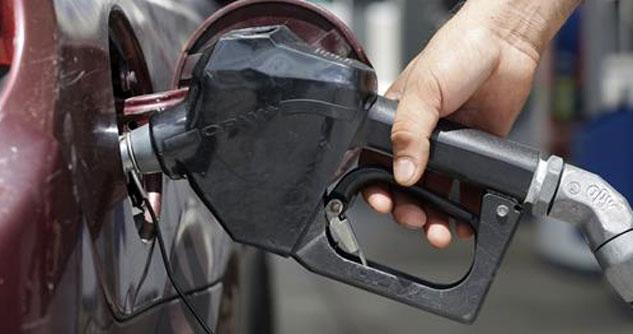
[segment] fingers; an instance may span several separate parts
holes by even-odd
[[[425,233],[427,239],[432,246],[436,248],[445,248],[450,245],[452,238],[447,216],[427,206],[425,208],[428,218]],[[424,186],[429,189],[442,196],[447,197],[451,190],[453,181],[451,178],[431,172],[427,174],[424,180]]]
[[[393,202],[391,194],[387,186],[381,185],[375,185],[365,188],[362,192],[365,201],[370,205],[370,207],[379,213],[384,214],[391,213],[393,209]],[[389,162],[387,157],[371,151],[363,150],[360,155],[359,162],[362,165],[372,164],[387,165]]]
[[[470,185],[466,183],[460,183],[460,203],[462,203],[465,208],[471,212],[478,212],[480,211],[482,195],[483,195],[483,190],[477,187]],[[471,239],[474,235],[474,231],[472,227],[465,223],[457,223],[456,230],[457,237],[463,240]]]
[[[440,117],[444,117],[454,112],[466,102],[481,86],[493,72],[498,63],[498,53],[495,47],[490,47],[487,34],[476,29],[465,31],[459,28],[459,23],[452,20],[436,34],[424,51],[414,62],[403,84],[399,80],[394,86],[394,91],[400,91],[401,98],[394,120],[391,137],[394,157],[394,174],[397,182],[404,186],[411,186],[420,180],[427,163],[430,146],[429,139]]]
[[[446,240],[446,232],[450,233],[448,218],[446,215],[440,213],[433,209],[427,208],[426,210],[429,217],[428,221],[427,238],[432,245],[439,248],[447,247],[450,243],[450,239]],[[430,172],[425,176],[424,183],[425,187],[441,195],[446,197],[451,190],[454,180],[443,175]],[[481,195],[480,189],[473,187],[468,187],[464,184],[461,184],[460,198],[460,202],[464,204],[467,208],[473,212],[478,212],[478,200]],[[469,240],[474,234],[473,229],[466,223],[457,221],[455,225],[455,233],[460,240]]]
[[[450,244],[452,239],[451,232],[449,227],[448,220],[444,216],[440,214],[435,210],[431,209],[427,209],[427,217],[428,215],[427,225],[425,228],[425,233],[428,240],[431,245],[436,248],[442,249],[448,247]]]
[[[436,248],[445,248],[450,245],[452,238],[447,216],[427,207],[423,208],[419,202],[401,193],[391,193],[387,187],[381,186],[370,186],[362,192],[365,199],[374,210],[382,214],[392,213],[397,223],[409,229],[416,230],[423,229],[426,236],[430,244]],[[455,229],[456,236],[461,240],[467,240],[472,238],[474,234],[472,227],[468,224],[457,222]],[[470,205],[465,205],[472,208],[477,193],[471,192],[472,196],[468,196]],[[440,184],[445,183],[445,178],[438,178],[430,184]],[[461,198],[466,198],[463,194]]]
[[[395,206],[393,212],[394,219],[401,225],[407,228],[416,230],[417,229],[421,229],[427,222],[427,216],[424,210],[420,207],[420,203],[401,193],[394,193]]]
[[[372,208],[379,213],[386,214],[392,212],[393,208],[393,202],[392,197],[390,191],[386,187],[382,186],[370,186],[363,190],[363,195],[365,200],[370,206]]]
[[[393,144],[394,157],[393,168],[396,181],[402,185],[411,186],[419,180],[425,167],[430,145],[428,139],[439,118],[438,113],[434,112],[434,108],[427,108],[426,112],[421,106],[425,104],[416,93],[416,89],[409,88],[413,76],[418,76],[420,55],[409,64],[400,76],[387,92],[386,97],[400,100],[400,101],[392,129],[391,139]]]
[[[392,213],[395,221],[400,225],[409,229],[416,230],[423,229],[427,239],[434,248],[445,248],[449,246],[452,240],[451,229],[447,216],[402,193],[390,191],[389,186],[375,185],[366,188],[363,192],[363,196],[372,209],[382,214]],[[425,187],[443,196],[448,196],[453,180],[440,174],[430,173],[425,178],[424,183]],[[481,189],[462,184],[460,193],[461,203],[472,212],[478,212],[480,204],[481,194]],[[474,234],[472,227],[466,223],[456,222],[454,234],[461,240],[467,240],[472,238]]]
[[[406,82],[402,89],[400,101],[395,117],[391,135],[394,157],[393,171],[397,182],[405,186],[410,186],[418,182],[426,165],[430,147],[429,138],[439,119],[439,111],[441,107],[441,93],[440,88],[434,79],[429,79],[429,74],[418,69],[422,57],[414,62],[406,78]]]
[[[465,223],[459,223],[459,221],[456,225],[456,234],[459,239],[464,240],[468,240],[472,238],[474,234],[474,232],[471,226]]]
[[[416,63],[416,59],[420,57],[419,56],[409,63],[405,69],[398,77],[386,92],[385,97],[396,100],[400,100],[404,91],[405,86],[408,80],[410,75],[414,68]]]
[[[422,228],[428,240],[433,247],[444,248],[449,246],[452,239],[448,221],[446,216],[428,208],[423,208],[422,203],[400,193],[393,194],[389,187],[376,185],[365,188],[362,194],[368,204],[376,211],[381,214],[392,213],[396,222],[404,227],[417,230]],[[424,178],[424,186],[443,196],[447,196],[451,188],[453,180],[440,174],[429,172]],[[461,201],[468,209],[474,212],[478,211],[481,194],[480,189],[462,184]],[[383,156],[369,151],[361,152],[360,160],[362,164],[386,164],[391,163]],[[455,229],[455,233],[458,239],[465,240],[472,238],[474,232],[469,225],[457,222]]]
[[[372,185],[363,190],[362,195],[371,208],[381,214],[392,213],[395,221],[404,227],[415,230],[420,229],[426,224],[427,219],[426,214],[422,208],[420,203],[401,193],[392,193],[387,185]],[[364,155],[365,161],[373,161],[371,155]]]

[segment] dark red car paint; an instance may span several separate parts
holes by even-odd
[[[255,5],[233,4],[216,13],[195,30],[218,6],[209,0],[163,1],[96,0],[92,1],[2,0],[3,9],[11,8],[12,22],[5,19],[7,12],[2,13],[2,23],[13,22],[15,38],[10,71],[2,80],[0,100],[0,333],[44,332],[59,333],[79,332],[83,333],[194,332],[193,322],[177,300],[168,282],[156,247],[140,239],[135,226],[118,150],[118,136],[127,121],[143,116],[148,112],[176,102],[186,94],[185,90],[118,101],[131,96],[116,96],[120,87],[142,80],[132,95],[166,91],[183,85],[187,78],[187,67],[201,46],[212,43],[216,35],[230,28],[280,23],[279,12],[302,38],[326,49],[349,48],[365,61],[365,56],[347,28],[332,23],[331,14],[304,5],[290,0],[256,0]],[[188,187],[186,181],[162,180],[161,216],[174,270],[182,284],[186,286],[196,307],[209,322],[217,325],[217,333],[232,333],[235,329],[233,306],[237,278],[236,261],[245,257],[244,252],[237,252],[225,233]],[[137,52],[143,55],[125,61],[138,72],[132,80],[117,84],[117,74],[112,72],[111,37],[122,29],[130,31],[134,38],[122,37],[121,43],[130,47],[121,57]]]
[[[109,19],[115,10],[129,22],[143,51],[151,77],[151,86],[156,90],[169,89],[180,47],[199,23],[217,7],[211,1],[189,1],[169,6],[159,1],[30,1],[11,1],[12,11],[2,16],[14,14],[15,42],[10,71],[3,80],[0,109],[0,333],[34,332],[73,332],[192,331],[186,315],[173,299],[174,294],[167,282],[155,248],[139,240],[132,222],[125,177],[119,167],[117,122],[111,78],[109,51]],[[167,182],[164,186],[167,190],[163,212],[166,232],[171,240],[172,258],[187,288],[199,292],[192,298],[206,318],[215,323],[221,298],[221,280],[227,269],[232,246],[225,234],[207,222],[214,220],[198,203],[186,185]],[[196,238],[202,231],[206,238]]]

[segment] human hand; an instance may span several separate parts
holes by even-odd
[[[425,48],[408,66],[387,92],[386,97],[400,101],[395,118],[391,136],[394,154],[393,167],[396,181],[403,186],[410,186],[420,182],[426,166],[430,150],[430,136],[440,117],[447,117],[461,124],[502,136],[507,135],[524,104],[531,89],[533,77],[545,46],[578,4],[579,0],[469,0],[459,12],[438,31]],[[372,208],[381,213],[392,213],[398,223],[412,229],[423,229],[431,245],[440,248],[448,247],[452,238],[446,217],[402,194],[392,193],[385,187],[374,186],[366,188],[363,195]],[[446,194],[450,190],[451,180],[437,175],[425,175],[423,182],[427,187]],[[472,208],[477,206],[477,190],[462,188],[462,198],[470,198],[464,204]],[[455,231],[459,238],[466,239],[472,237],[473,231],[468,225],[458,224]]]

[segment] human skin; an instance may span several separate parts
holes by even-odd
[[[424,49],[405,69],[387,92],[386,96],[400,101],[393,125],[391,137],[394,155],[393,168],[396,181],[403,186],[410,186],[420,182],[437,191],[447,193],[452,181],[435,175],[424,175],[430,150],[430,136],[440,118],[446,117],[464,125],[482,130],[500,136],[506,136],[523,107],[531,89],[534,75],[545,48],[568,17],[579,4],[581,0],[468,0],[456,14],[437,32]],[[445,248],[450,244],[452,237],[447,218],[412,199],[381,186],[373,186],[366,189],[363,194],[370,206],[380,213],[391,213],[399,224],[412,229],[423,230],[431,245],[438,248]],[[477,190],[462,188],[462,200],[470,207],[477,205]],[[474,232],[466,224],[457,224],[455,231],[459,239],[469,239]]]

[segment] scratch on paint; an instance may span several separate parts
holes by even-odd
[[[84,76],[86,72],[83,70],[80,72],[79,72],[77,76],[67,83],[64,85],[69,86],[70,86],[76,83]]]

